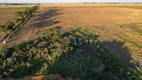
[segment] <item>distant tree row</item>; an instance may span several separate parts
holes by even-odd
[[[18,24],[20,21],[22,23],[26,18],[31,16],[33,12],[35,12],[39,7],[39,5],[37,5],[30,8],[27,8],[23,11],[19,11],[14,14],[18,17],[14,20],[10,21],[9,21],[5,24],[4,25],[0,25],[0,31],[4,31],[2,32],[9,31],[15,31],[13,30],[17,27],[15,27],[17,23]]]
[[[36,11],[39,7],[38,5],[31,8],[27,8],[23,11],[16,12],[15,14],[18,18],[17,17],[16,22],[22,21],[26,19],[24,18],[26,18],[32,15],[32,13]]]
[[[83,2],[83,4],[96,4],[96,2]]]
[[[0,25],[0,31],[10,31],[8,30],[13,31],[14,27],[15,27],[15,23],[12,21],[8,21],[6,24],[2,25]]]

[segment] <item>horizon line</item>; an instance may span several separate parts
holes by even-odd
[[[110,3],[115,4],[126,4],[124,3],[129,4],[130,3],[130,4],[134,3],[132,4],[142,4],[142,2],[64,2],[60,3],[61,2],[56,3],[52,2],[51,3],[37,2],[26,2],[28,3],[24,2],[19,3],[21,2],[14,3],[16,2],[0,2],[0,4],[39,4],[37,3],[42,4],[82,4],[80,3],[87,4],[101,4],[106,3],[110,4],[108,3],[112,4]]]

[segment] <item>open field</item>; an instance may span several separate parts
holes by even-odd
[[[68,29],[73,28],[81,28],[91,33],[99,35],[99,39],[105,47],[113,53],[115,53],[127,62],[130,63],[137,63],[137,65],[142,65],[142,54],[141,56],[142,50],[142,14],[141,16],[142,10],[142,5],[140,4],[55,4],[49,5],[41,5],[40,8],[21,30],[10,39],[9,42],[11,44],[17,44],[33,39],[37,37],[36,32],[40,31],[47,27],[51,27],[58,26]]]
[[[25,8],[33,6],[34,5],[17,5],[11,6],[13,5],[10,5],[6,6],[0,6],[0,24],[3,24],[10,20],[13,20],[11,19],[15,18],[15,12],[24,10]]]
[[[142,4],[47,4],[49,5],[42,4],[41,6],[37,5],[28,9],[20,13],[22,14],[20,20],[22,25],[17,26],[15,30],[13,30],[13,34],[5,40],[7,44],[1,43],[0,61],[1,66],[0,71],[0,78],[21,78],[27,76],[49,75],[52,74],[59,74],[64,77],[69,77],[81,80],[141,80],[142,78],[142,43],[142,15],[141,17],[142,9]],[[12,15],[11,12],[18,8],[19,10],[22,8],[24,9],[26,7],[14,7],[10,6],[6,7],[2,7],[3,10],[8,9],[9,13],[5,12],[8,15]],[[11,28],[7,28],[11,30]],[[44,78],[44,76],[40,78]]]

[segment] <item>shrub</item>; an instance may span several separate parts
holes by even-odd
[[[136,70],[132,68],[127,66],[126,64],[122,63],[120,59],[112,56],[111,54],[106,51],[97,43],[93,41],[98,37],[92,38],[92,36],[84,33],[79,30],[68,31],[64,32],[65,31],[58,28],[50,28],[48,29],[43,31],[39,33],[40,37],[34,40],[29,41],[13,47],[9,48],[4,54],[0,54],[0,64],[2,64],[0,70],[0,76],[3,77],[20,77],[34,75],[41,75],[58,73],[65,77],[69,77],[76,78],[83,80],[123,80],[121,79],[130,80],[141,80],[141,74]]]
[[[5,24],[5,28],[12,31],[14,29],[15,25],[15,23],[11,21],[9,21]]]

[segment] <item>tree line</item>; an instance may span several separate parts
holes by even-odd
[[[8,21],[6,24],[2,25],[0,25],[0,31],[6,32],[4,31],[10,31],[10,32],[15,30],[16,27],[17,29],[16,24],[19,24],[17,23],[22,22],[28,17],[32,16],[32,13],[36,11],[39,7],[39,5],[37,5],[30,8],[27,8],[23,11],[19,11],[14,14],[18,17],[14,20]]]

